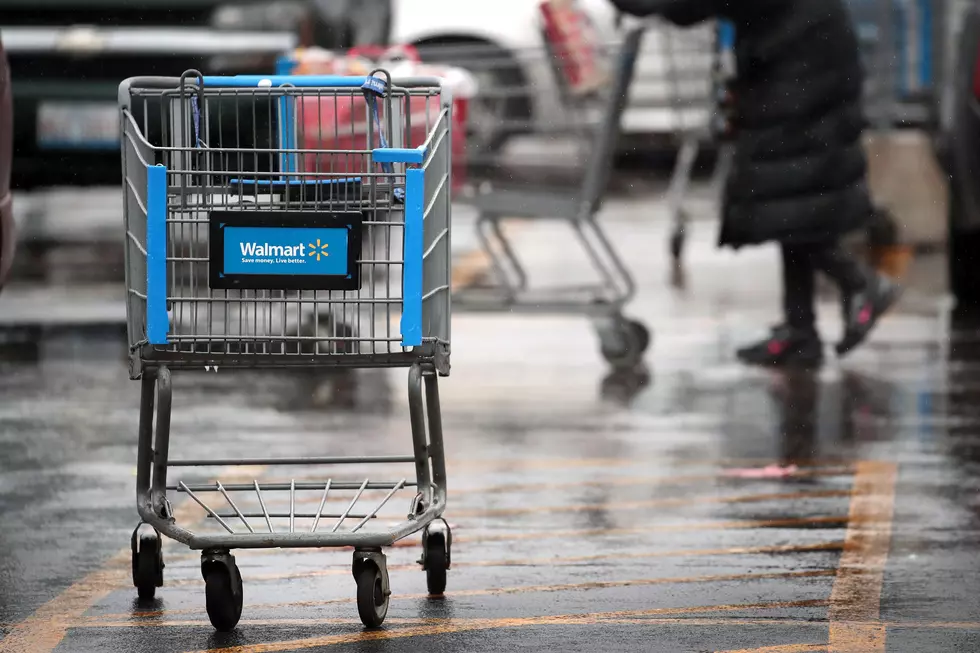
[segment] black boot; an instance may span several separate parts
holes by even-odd
[[[811,331],[803,331],[784,325],[774,328],[769,338],[738,350],[737,357],[745,364],[770,367],[819,367],[823,360],[822,344],[817,334]]]
[[[898,299],[902,291],[898,285],[882,275],[872,274],[864,289],[855,293],[845,293],[842,298],[845,327],[843,338],[835,347],[839,356],[844,356],[864,341],[879,319]]]

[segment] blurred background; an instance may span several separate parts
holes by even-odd
[[[273,73],[287,56],[304,66],[297,71],[344,72],[373,65],[443,64],[442,75],[467,74],[459,94],[471,96],[460,110],[465,125],[465,165],[457,168],[471,190],[481,182],[502,175],[576,185],[601,125],[602,93],[611,81],[621,43],[620,19],[606,0],[582,0],[578,6],[589,24],[556,55],[585,72],[555,67],[555,43],[549,44],[538,3],[516,0],[499,3],[461,3],[450,0],[272,0],[267,2],[63,0],[7,0],[0,9],[0,24],[12,78],[14,214],[21,246],[0,313],[8,321],[21,295],[44,278],[76,283],[120,281],[122,249],[118,231],[121,205],[116,92],[119,81],[133,75],[175,75],[191,68],[210,74]],[[971,175],[974,155],[954,151],[973,126],[960,110],[972,105],[973,3],[955,0],[848,0],[866,53],[869,75],[867,112],[872,125],[867,137],[875,202],[892,213],[895,227],[884,238],[907,248],[973,247],[976,229],[973,192],[959,189],[957,178]],[[645,31],[634,74],[627,86],[628,102],[610,139],[616,149],[610,191],[645,188],[652,201],[667,200],[672,213],[684,212],[685,201],[711,187],[701,183],[717,168],[719,146],[712,127],[725,45],[716,24],[684,30],[658,24]],[[963,300],[973,284],[968,270],[953,269],[949,280]],[[119,315],[111,301],[93,313],[93,319]]]

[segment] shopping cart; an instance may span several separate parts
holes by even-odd
[[[152,597],[163,581],[161,534],[201,551],[208,617],[217,630],[230,630],[242,614],[242,578],[231,551],[237,548],[352,547],[358,611],[365,626],[378,627],[386,616],[390,593],[384,546],[422,530],[422,564],[431,594],[443,593],[450,564],[451,532],[441,517],[446,504],[446,474],[437,377],[450,374],[450,212],[452,97],[436,79],[392,80],[382,70],[365,77],[207,77],[191,70],[180,78],[131,78],[120,85],[125,204],[127,309],[132,379],[142,379],[137,465],[137,506],[142,521],[132,535],[132,577],[140,597]],[[170,460],[171,371],[310,367],[408,367],[412,455],[380,455]],[[339,102],[362,97],[371,110],[322,129],[367,130],[367,147],[340,152],[296,149],[297,112],[309,97]],[[203,480],[217,468],[254,465],[313,471],[314,479],[278,481]],[[383,481],[366,474],[352,479],[325,474],[323,467],[373,468],[412,465],[414,472]],[[437,106],[423,142],[413,142],[407,107],[419,99]],[[177,522],[170,500],[184,493],[208,515],[200,527]],[[407,499],[408,515],[391,526],[380,519],[383,509],[399,497]],[[313,173],[303,169],[304,161],[318,155],[326,159],[347,158],[341,174],[319,165]],[[380,258],[365,257],[360,245],[369,232],[382,245]],[[188,478],[171,479],[172,468],[190,468]],[[296,510],[307,498],[316,511]],[[324,322],[317,316],[338,314],[343,318]],[[361,509],[371,493],[381,497]],[[288,512],[274,504],[288,499]]]
[[[475,208],[477,237],[491,264],[492,278],[484,283],[476,283],[454,290],[454,305],[457,310],[574,314],[589,316],[597,328],[602,356],[616,369],[630,369],[639,364],[651,338],[648,328],[639,321],[625,317],[621,311],[635,293],[634,279],[597,220],[611,171],[623,111],[643,32],[642,26],[628,31],[613,74],[605,74],[598,50],[580,51],[589,33],[569,26],[568,13],[554,15],[545,1],[542,5],[544,39],[566,108],[583,119],[570,123],[569,130],[587,151],[569,184],[528,183],[528,174],[506,170],[483,177],[471,167],[468,175],[474,182],[471,193],[458,199]],[[555,220],[568,223],[596,272],[599,282],[583,286],[530,287],[528,275],[502,224],[511,219]]]

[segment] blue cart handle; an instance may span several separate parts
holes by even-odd
[[[316,75],[271,75],[267,76],[257,75],[236,75],[234,76],[203,76],[203,83],[205,87],[216,88],[257,88],[291,86],[299,88],[322,87],[345,88],[361,88],[370,78],[363,76]]]

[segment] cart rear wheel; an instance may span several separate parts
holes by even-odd
[[[156,588],[163,586],[163,573],[162,542],[156,530],[139,533],[139,526],[134,533],[131,541],[133,582],[140,599],[147,600],[154,598]]]
[[[447,582],[448,559],[445,540],[441,533],[433,533],[428,535],[424,554],[427,588],[430,596],[440,596],[444,594]]]
[[[614,368],[618,370],[635,368],[642,360],[643,355],[651,343],[651,334],[647,327],[638,321],[629,319],[619,319],[613,331],[600,333],[601,345],[601,352],[606,361]]]
[[[356,575],[358,613],[363,624],[368,628],[376,628],[381,626],[387,614],[389,603],[389,596],[385,595],[383,588],[382,573],[375,563],[366,560]]]
[[[205,578],[206,586],[206,607],[209,618],[215,629],[224,632],[234,629],[241,617],[243,606],[242,579],[237,566],[233,565],[229,567],[222,565],[212,565],[208,570]]]

